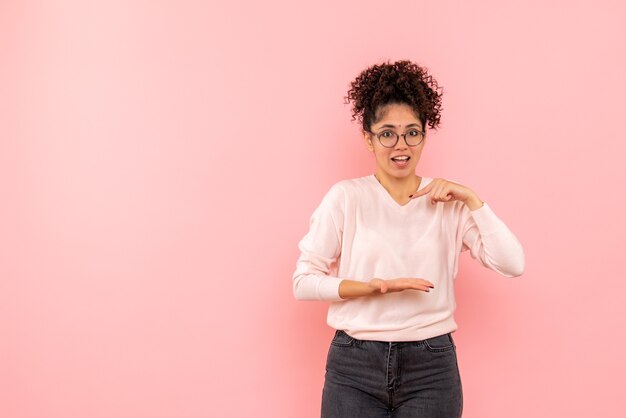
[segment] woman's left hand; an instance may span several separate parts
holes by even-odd
[[[431,204],[435,204],[437,202],[446,202],[454,200],[459,200],[466,204],[471,211],[482,207],[483,203],[480,199],[477,194],[467,187],[442,178],[435,178],[425,187],[409,196],[412,199],[425,195],[430,197]]]

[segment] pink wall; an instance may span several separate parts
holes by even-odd
[[[330,185],[340,179],[370,174],[374,166],[342,101],[348,84],[364,67],[384,59],[411,59],[428,66],[445,89],[443,123],[423,153],[419,173],[456,179],[474,189],[518,236],[526,251],[526,273],[511,280],[483,268],[465,253],[457,283],[459,329],[455,335],[464,387],[464,417],[623,417],[626,329],[625,209],[624,116],[626,109],[626,7],[619,1],[441,2],[337,2],[249,1],[245,4],[168,1],[4,1],[0,10],[0,416],[17,418],[150,417],[318,417],[325,358],[332,331],[325,323],[326,303],[293,300],[291,276],[309,217]]]

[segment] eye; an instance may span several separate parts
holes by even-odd
[[[407,135],[412,137],[419,136],[421,133],[421,131],[415,130],[411,130],[407,132]]]
[[[385,131],[381,133],[381,137],[385,138],[389,138],[395,135],[394,134],[394,133],[390,131]]]

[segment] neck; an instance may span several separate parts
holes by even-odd
[[[407,202],[410,200],[408,196],[417,190],[421,182],[421,178],[415,174],[399,178],[385,175],[384,172],[377,171],[375,175],[377,179],[381,184],[396,201],[403,202]]]

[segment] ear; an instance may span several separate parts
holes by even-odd
[[[369,151],[373,152],[374,150],[370,133],[366,132],[367,131],[362,131],[364,138],[365,144]]]

